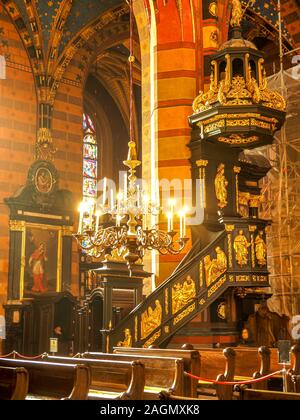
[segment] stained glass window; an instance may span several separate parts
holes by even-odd
[[[94,124],[92,120],[87,114],[83,114],[83,129],[84,133],[83,146],[83,202],[85,203],[86,213],[83,222],[84,225],[88,225],[90,223],[90,219],[89,215],[96,205],[97,195],[98,162],[98,149],[95,128]]]

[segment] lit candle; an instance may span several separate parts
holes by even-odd
[[[143,230],[146,230],[147,228],[147,214],[146,214],[142,216],[143,224]]]
[[[90,204],[89,219],[89,224],[91,231],[93,228],[93,222],[94,208],[94,204],[92,201]]]
[[[183,238],[184,236],[183,231],[184,233],[184,212],[182,211],[179,212],[180,220],[180,238]]]
[[[98,233],[99,229],[99,225],[101,213],[99,210],[96,212],[96,233]]]
[[[105,206],[106,200],[106,195],[107,183],[107,179],[105,176],[103,186],[103,206]]]
[[[159,181],[157,178],[156,183],[156,199],[157,207],[160,207],[160,192]]]
[[[124,195],[120,192],[119,191],[118,198],[118,207],[117,211],[120,216],[121,213],[121,203],[123,196]]]
[[[128,173],[124,174],[124,199],[126,202],[127,198],[127,174]]]
[[[186,211],[184,211],[183,218],[183,238],[187,237],[186,236]]]
[[[111,206],[111,210],[113,210],[115,206],[114,199],[114,193],[113,189],[111,189],[110,194],[110,200]]]
[[[137,207],[140,207],[140,187],[141,186],[137,185]]]
[[[171,199],[169,200],[170,210],[170,216],[171,214],[170,223],[170,228],[171,228],[170,232],[172,232],[174,227],[174,207],[176,203],[177,202],[173,199]]]
[[[171,232],[172,231],[171,227],[171,223],[172,215],[169,211],[167,214],[168,222],[168,232]]]
[[[83,202],[81,202],[78,209],[79,213],[79,221],[78,230],[78,234],[82,234],[83,220],[84,210],[84,206]]]
[[[117,215],[116,218],[116,226],[119,227],[120,227],[122,217],[119,215]]]

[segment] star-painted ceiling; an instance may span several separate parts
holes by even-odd
[[[37,9],[37,13],[39,17],[43,36],[43,42],[45,51],[47,50],[48,44],[50,38],[52,26],[54,20],[56,16],[60,6],[63,0],[50,0],[52,1],[45,0],[43,1],[35,0],[36,7]]]

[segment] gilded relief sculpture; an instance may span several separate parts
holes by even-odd
[[[234,241],[234,248],[236,256],[236,260],[238,264],[242,267],[248,264],[248,253],[249,255],[248,249],[251,245],[244,234],[243,230],[240,230]]]
[[[142,314],[141,325],[141,338],[143,339],[149,336],[155,329],[161,325],[162,319],[162,308],[161,304],[159,300],[155,300],[155,307],[154,311],[150,305],[147,310]]]
[[[216,254],[216,259],[211,259],[211,256],[209,255],[204,258],[204,265],[206,280],[206,284],[208,288],[213,282],[214,282],[223,274],[224,274],[227,269],[227,257],[224,251],[219,247],[215,248]]]
[[[228,186],[228,182],[225,176],[225,166],[222,162],[218,167],[217,172],[217,174],[215,178],[215,188],[216,196],[218,201],[218,205],[220,208],[224,208],[227,206],[228,202],[228,193],[227,188]]]
[[[267,247],[265,242],[263,238],[263,233],[261,230],[255,240],[255,252],[257,261],[259,266],[265,266],[267,263],[267,258],[266,260],[267,254]]]
[[[173,314],[177,313],[180,310],[190,302],[196,295],[196,287],[195,282],[191,277],[189,274],[183,284],[181,283],[176,283],[173,288],[172,291],[172,310]]]

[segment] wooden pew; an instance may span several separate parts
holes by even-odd
[[[235,359],[236,355],[234,350],[231,347],[223,350],[217,349],[207,349],[208,351],[201,349],[200,353],[201,363],[201,378],[210,379],[214,379],[223,382],[231,382],[234,380],[235,372]],[[198,395],[216,396],[221,400],[231,400],[233,393],[233,387],[229,385],[217,385],[203,381],[198,381]]]
[[[184,369],[185,371],[194,375],[199,376],[201,367],[200,359],[200,355],[198,351],[191,349],[171,349],[147,348],[123,348],[117,347],[113,350],[115,354],[125,354],[132,355],[130,354],[140,355],[160,357],[170,357],[183,359]],[[188,397],[197,397],[197,385],[198,381],[190,378],[185,375],[184,380],[184,395]]]
[[[29,379],[29,385],[27,399],[33,399],[37,400],[50,399],[81,400],[86,400],[88,393],[90,381],[90,373],[88,367],[83,365],[69,364],[61,364],[49,363],[41,361],[35,361],[11,359],[0,359],[0,367],[24,368],[28,371]]]
[[[298,393],[300,393],[300,375],[293,375],[292,378],[293,388],[293,392]]]
[[[300,400],[300,394],[298,393],[288,393],[271,391],[261,390],[246,389],[248,388],[244,389],[241,389],[239,393],[240,395],[239,399],[242,400],[275,400]]]
[[[55,356],[44,355],[42,359],[52,363],[72,364],[77,363],[87,366],[90,369],[91,379],[90,387],[88,395],[88,399],[93,400],[111,399],[122,400],[142,400],[145,381],[145,370],[143,365],[137,361],[118,361],[82,358],[54,357]]]
[[[295,383],[293,381],[293,377],[300,376],[300,344],[297,344],[292,347],[291,351],[292,357],[292,365],[291,369],[288,370],[287,375],[287,388],[288,392],[295,392],[295,387]],[[296,392],[300,392],[300,388],[298,389],[297,384],[296,382],[296,387],[297,391]]]
[[[143,399],[159,399],[159,392],[164,389],[167,390],[173,394],[180,395],[184,395],[184,364],[182,359],[174,358],[136,355],[97,353],[84,353],[82,358],[119,361],[140,361],[145,367],[145,380],[144,395]]]
[[[159,399],[162,400],[171,400],[176,401],[174,400],[186,401],[190,401],[209,400],[217,400],[217,398],[215,397],[205,397],[197,398],[187,397],[183,397],[175,395],[173,395],[166,391],[161,391],[159,395]]]
[[[25,400],[28,392],[28,374],[27,370],[21,367],[16,368],[8,367],[0,367],[0,400]]]

